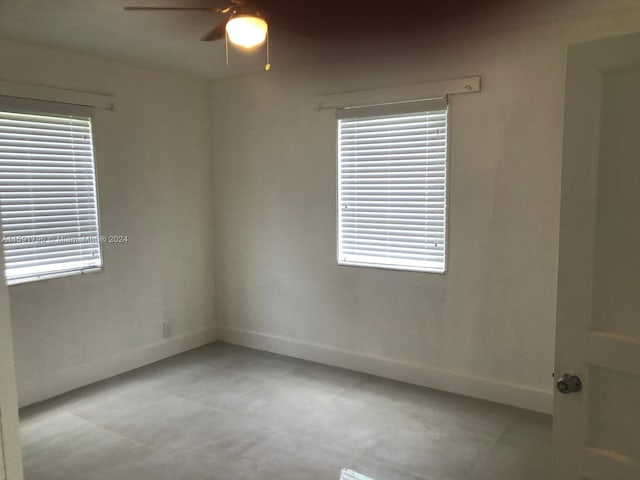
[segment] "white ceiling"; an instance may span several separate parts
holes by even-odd
[[[199,39],[222,18],[211,13],[199,11],[187,12],[127,12],[123,10],[123,5],[212,6],[223,5],[225,0],[8,0],[0,0],[0,37],[9,38],[90,53],[135,64],[183,72],[205,77],[213,78],[263,70],[265,61],[265,52],[263,48],[249,54],[231,49],[230,54],[230,66],[226,68],[224,41],[203,42]],[[290,65],[296,62],[296,51],[303,53],[301,49],[287,49],[287,57],[277,55],[277,49],[272,48],[272,63],[278,62],[279,66]],[[291,42],[284,32],[272,32],[272,41],[275,35],[279,43],[299,45],[299,41]]]

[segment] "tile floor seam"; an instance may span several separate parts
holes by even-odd
[[[395,464],[389,463],[382,460],[376,460],[376,463],[398,471],[402,473],[416,477],[422,480],[431,480],[434,478],[430,476],[426,477],[420,473],[411,469],[406,469],[402,466]],[[365,458],[367,453],[374,450],[376,446],[385,440],[384,436],[383,438],[379,439],[376,443],[363,452],[360,457]],[[469,469],[472,471],[472,468]]]
[[[505,432],[509,425],[508,423],[502,430],[501,433],[496,436],[485,449],[483,453],[478,456],[478,457],[469,471],[469,480],[472,480],[474,475],[478,468],[481,464],[488,456],[497,443],[498,445],[498,440],[503,433]]]
[[[409,471],[397,466],[398,465],[388,463],[388,462],[377,460],[374,463],[392,470],[394,470],[407,475],[411,475],[411,476],[421,480],[433,480],[433,477],[426,477],[423,475],[416,472]],[[354,458],[364,460],[367,458],[363,455]],[[383,478],[378,480],[384,480]]]
[[[75,417],[89,424],[94,428],[108,432],[117,436],[123,438],[136,444],[138,447],[143,446],[148,446],[147,444],[139,441],[124,434],[123,433],[107,427],[105,425],[97,423],[89,419],[76,414],[73,412],[65,410],[65,414],[66,413]],[[45,440],[49,440],[53,437],[57,435],[63,434],[65,432],[60,432],[40,439],[29,445],[34,445],[41,442]]]
[[[149,446],[149,444],[140,441],[129,436],[124,433],[114,429],[110,428],[103,424],[98,423],[88,418],[74,412],[70,411],[66,412],[90,424],[96,428],[107,431],[116,435],[124,438],[135,443],[139,446]]]

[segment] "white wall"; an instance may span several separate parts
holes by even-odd
[[[0,277],[0,284],[0,478],[10,480],[23,480],[22,461],[22,455],[19,438],[19,424],[15,375],[11,320],[8,289],[4,277]],[[3,255],[0,253],[0,268],[4,269]]]
[[[0,78],[7,80],[116,95],[117,111],[98,111],[93,122],[102,233],[128,235],[128,244],[104,244],[104,272],[37,282],[9,287],[13,320],[18,388],[21,404],[27,404],[211,341],[215,336],[212,219],[212,168],[210,154],[207,81],[179,75],[139,69],[82,55],[5,41],[0,41]],[[170,321],[174,336],[166,342],[163,337],[161,324]]]
[[[566,47],[569,43],[640,30],[640,11],[628,9],[602,13],[605,2],[589,2],[599,8],[565,10],[565,21],[548,12],[511,13],[507,30],[498,18],[468,30],[460,28],[440,36],[413,37],[361,48],[355,61],[280,71],[276,63],[271,72],[212,82],[211,91],[215,210],[218,335],[221,339],[542,411],[551,411],[557,273],[560,175]],[[481,93],[454,97],[451,101],[451,163],[448,271],[445,276],[336,266],[335,237],[335,121],[331,112],[314,112],[316,95],[455,78],[480,74],[484,85]],[[533,18],[537,25],[523,27]]]

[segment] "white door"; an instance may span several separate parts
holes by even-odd
[[[576,45],[570,48],[568,60],[563,162],[555,378],[558,383],[554,403],[554,478],[558,480],[640,480],[640,34]],[[581,378],[582,391],[576,378],[562,377],[563,373]]]

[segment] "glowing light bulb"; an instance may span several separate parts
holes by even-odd
[[[267,22],[263,19],[255,16],[245,15],[239,15],[230,19],[226,25],[226,29],[230,42],[238,46],[245,48],[252,48],[264,43],[268,28]]]

